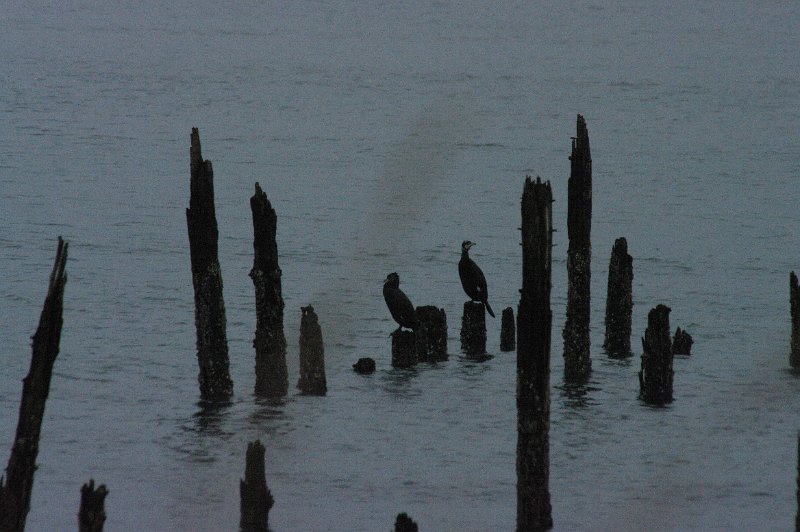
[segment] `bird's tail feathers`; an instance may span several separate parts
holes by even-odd
[[[485,303],[485,305],[486,309],[490,315],[491,317],[495,318],[495,315],[491,307],[488,302],[487,300]]]

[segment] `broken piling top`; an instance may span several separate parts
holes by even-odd
[[[631,328],[633,301],[632,296],[632,283],[633,277],[632,258],[628,253],[628,248],[626,238],[622,237],[616,240],[612,249],[609,268],[605,320],[605,338],[603,346],[610,357],[626,357],[631,355]]]
[[[587,126],[583,116],[578,113],[576,137],[572,137],[572,150],[569,158],[571,162],[571,172],[568,182],[568,227],[569,249],[590,245],[591,220],[592,212],[592,163]]]
[[[324,362],[324,349],[321,328],[318,322],[318,318],[314,311],[313,306],[301,307],[301,330],[299,342],[300,350],[300,375],[298,386],[302,393],[310,395],[325,395],[327,391],[326,376]]]
[[[240,530],[244,532],[266,532],[268,528],[268,519],[269,511],[275,503],[266,482],[264,454],[266,450],[259,440],[248,443],[246,454],[245,479],[240,481]]]
[[[800,288],[798,285],[798,278],[793,270],[790,274],[790,297],[791,333],[791,343],[790,364],[793,369],[800,369]]]
[[[101,485],[95,489],[94,482],[92,478],[89,483],[82,486],[81,491],[81,499],[78,517],[79,525],[79,532],[101,532],[106,518],[106,514],[104,508],[104,501],[108,491],[104,485]]]
[[[189,226],[190,244],[193,267],[196,261],[197,268],[208,268],[210,257],[218,257],[218,228],[215,214],[213,170],[211,161],[202,159],[200,139],[198,128],[192,128],[191,135],[190,158],[190,205],[186,212]]]
[[[258,182],[256,182],[254,195],[250,199],[254,231],[254,267],[280,277],[281,272],[278,266],[278,252],[276,239],[277,225],[277,216],[266,194],[261,188]]]
[[[502,311],[500,343],[500,350],[504,352],[513,351],[516,349],[516,332],[514,316],[514,312],[512,307],[507,307]]]
[[[550,182],[543,183],[539,176],[534,183],[528,175],[524,185],[521,205],[522,217],[523,276],[522,297],[532,297],[535,293],[547,300],[549,306],[551,284],[552,244],[552,205],[553,201]],[[543,235],[549,235],[545,239]]]
[[[639,375],[640,387],[640,397],[649,404],[662,405],[673,401],[673,355],[670,335],[669,314],[672,309],[660,303],[648,313],[648,326],[642,339],[643,351]]]

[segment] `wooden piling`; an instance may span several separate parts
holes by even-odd
[[[269,512],[274,504],[274,499],[266,483],[265,466],[265,449],[259,440],[247,444],[246,456],[245,479],[240,481],[240,531],[245,532],[266,532],[268,528],[268,520]]]
[[[416,308],[417,324],[415,331],[417,344],[416,349],[418,362],[434,362],[447,360],[447,324],[445,311],[434,306],[422,306]]]
[[[88,484],[84,484],[81,489],[81,499],[78,517],[79,525],[79,532],[102,532],[106,516],[104,508],[104,501],[108,491],[104,485],[100,485],[95,489],[93,478]]]
[[[198,129],[193,127],[191,135],[190,160],[190,206],[186,211],[194,291],[197,356],[199,365],[199,382],[201,398],[206,401],[228,401],[233,393],[233,384],[230,378],[222,277],[218,257],[218,231],[214,201],[213,169],[210,161],[202,159],[201,148]]]
[[[587,380],[591,372],[590,343],[589,327],[590,323],[590,313],[591,243],[590,239],[592,207],[592,164],[588,133],[584,117],[577,115],[577,136],[572,139],[571,174],[568,180],[568,234],[569,242],[567,264],[569,282],[568,286],[566,320],[563,332],[565,367],[565,381],[572,383],[581,383]]]
[[[605,339],[603,347],[610,357],[627,357],[631,355],[631,328],[633,303],[632,294],[632,282],[633,278],[632,257],[628,254],[626,238],[622,237],[616,240],[612,249],[609,268],[605,320]]]
[[[43,417],[51,380],[54,363],[59,352],[63,317],[63,302],[64,290],[67,279],[65,268],[68,252],[68,243],[59,237],[54,265],[50,276],[48,289],[37,329],[32,339],[32,353],[30,369],[24,380],[16,434],[4,477],[0,477],[0,530],[7,532],[23,532],[29,510]]]
[[[516,349],[516,333],[513,308],[511,307],[507,307],[502,311],[500,342],[500,350],[504,352],[513,351]]]
[[[525,182],[522,199],[522,225],[523,281],[517,319],[517,389],[518,431],[516,464],[517,480],[517,531],[547,530],[553,526],[549,491],[550,357],[552,314],[550,304],[552,249],[552,193],[549,181],[543,184],[538,177],[534,184],[528,176]]]
[[[793,270],[790,274],[790,300],[791,330],[791,345],[790,364],[793,369],[800,370],[800,287],[798,287],[798,279]]]
[[[798,433],[797,440],[797,467],[796,490],[796,494],[797,508],[795,520],[795,532],[800,532],[800,433]]]
[[[678,327],[672,341],[672,351],[673,355],[691,355],[691,348],[693,344],[693,338],[688,332]]]
[[[281,270],[278,264],[278,253],[276,239],[277,216],[268,199],[258,183],[255,183],[255,193],[250,199],[254,232],[254,263],[249,275],[254,283],[256,308],[256,331],[253,343],[256,351],[255,378],[255,394],[264,397],[282,397],[288,393],[288,374],[286,358],[286,343],[283,324],[283,312],[284,306],[281,287]]]
[[[640,398],[649,404],[662,405],[672,402],[673,396],[673,358],[670,335],[669,316],[671,309],[664,305],[659,304],[648,313],[648,325],[643,339],[642,337],[643,350],[639,375],[640,387]]]
[[[417,523],[410,518],[407,513],[404,512],[397,515],[395,526],[395,532],[418,532],[418,527]]]
[[[462,326],[460,335],[462,351],[468,356],[475,357],[479,357],[486,354],[486,332],[485,315],[486,313],[484,304],[479,302],[469,301],[464,303],[462,322]]]
[[[299,343],[300,355],[300,375],[298,385],[303,394],[312,395],[325,395],[327,391],[324,358],[324,347],[321,329],[313,306],[301,307],[302,312]]]
[[[396,329],[391,335],[392,339],[392,366],[396,368],[410,368],[416,365],[417,361],[416,342],[416,336],[413,331]]]

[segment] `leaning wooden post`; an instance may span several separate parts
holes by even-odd
[[[255,193],[250,200],[254,232],[254,264],[249,274],[255,287],[256,314],[256,331],[253,343],[256,351],[255,378],[255,394],[264,397],[282,397],[288,393],[288,374],[286,358],[286,343],[283,324],[283,313],[284,305],[281,288],[281,270],[278,264],[278,253],[276,241],[277,216],[266,195],[256,182]]]
[[[17,429],[4,479],[0,477],[0,530],[7,532],[23,532],[29,510],[43,417],[49,390],[54,363],[59,351],[62,323],[64,289],[67,278],[65,268],[69,245],[59,236],[55,261],[50,277],[48,289],[37,329],[33,337],[31,364],[28,374],[24,379]]]
[[[232,395],[233,385],[229,375],[229,363],[226,330],[226,319],[221,271],[218,259],[218,232],[214,202],[213,170],[211,162],[202,159],[198,128],[193,128],[191,135],[190,162],[191,177],[190,186],[190,206],[186,211],[190,248],[192,275],[195,298],[195,315],[197,354],[199,366],[199,382],[201,398],[206,401],[227,401]]]
[[[506,307],[502,313],[500,343],[500,350],[504,352],[516,350],[516,333],[513,308],[511,307]]]
[[[552,515],[549,490],[550,356],[552,315],[550,305],[552,249],[552,194],[549,182],[542,184],[540,177],[533,184],[529,176],[525,182],[522,199],[523,280],[517,320],[517,386],[518,432],[516,465],[517,477],[517,531],[545,530],[552,527]]]
[[[269,512],[275,502],[266,483],[265,468],[265,449],[259,439],[248,444],[246,454],[245,480],[240,480],[240,531],[245,532],[266,532],[268,528],[268,520]]]
[[[101,485],[95,489],[94,480],[90,480],[89,484],[84,484],[81,489],[81,499],[78,517],[79,525],[79,532],[102,532],[106,516],[104,508],[104,500],[108,493],[105,485]]]
[[[790,274],[790,310],[792,327],[791,330],[791,345],[790,364],[793,369],[800,369],[800,289],[798,286],[798,279],[793,270]]]
[[[300,374],[298,387],[304,395],[325,395],[327,391],[324,357],[324,347],[321,328],[313,308],[313,306],[301,307],[301,320],[299,346],[300,352]]]
[[[479,357],[486,354],[486,326],[485,317],[486,313],[484,304],[479,302],[469,301],[464,303],[462,322],[462,326],[460,335],[462,351],[468,356]]]
[[[590,311],[591,243],[590,239],[592,207],[592,165],[587,126],[583,117],[577,115],[577,136],[572,139],[571,172],[568,182],[568,234],[569,242],[567,263],[568,277],[568,294],[565,326],[563,331],[565,368],[565,381],[575,383],[586,382],[591,372],[590,343],[589,327],[590,323]]]
[[[615,240],[612,250],[609,268],[605,321],[605,335],[604,348],[610,357],[626,357],[631,355],[631,328],[633,303],[632,294],[632,282],[633,278],[632,257],[628,254],[626,238],[622,237]]]
[[[446,314],[444,310],[431,305],[416,307],[417,327],[415,330],[417,346],[416,347],[418,362],[433,362],[447,360],[447,325]]]
[[[672,402],[673,396],[673,358],[670,335],[669,316],[671,308],[660,304],[649,311],[648,318],[648,325],[643,339],[642,337],[643,350],[639,375],[640,387],[640,396],[647,404],[662,405]]]

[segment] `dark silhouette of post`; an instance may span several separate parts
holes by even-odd
[[[693,337],[686,331],[678,327],[672,341],[672,353],[675,355],[691,355],[691,348],[693,344]]]
[[[504,352],[513,351],[516,349],[516,332],[513,308],[511,307],[507,307],[502,311],[500,342],[500,350]]]
[[[790,274],[790,296],[791,332],[791,345],[790,364],[793,369],[800,369],[800,289],[798,286],[798,279],[793,270]]]
[[[254,263],[249,275],[254,283],[256,308],[256,331],[253,343],[256,351],[255,378],[255,394],[264,397],[282,397],[288,393],[288,374],[286,358],[286,343],[283,324],[283,312],[284,306],[281,287],[281,270],[278,264],[278,253],[276,239],[277,217],[266,195],[256,182],[255,193],[250,199],[254,232]]]
[[[369,357],[365,357],[363,358],[359,358],[357,362],[353,364],[353,368],[356,373],[363,374],[373,374],[376,370],[376,365],[375,360]]]
[[[795,531],[800,532],[800,433],[798,433],[798,442],[797,447],[798,451],[797,466],[796,492],[797,508],[795,522]]]
[[[43,417],[50,386],[54,363],[59,352],[63,317],[63,297],[67,277],[65,268],[68,252],[68,243],[59,237],[54,265],[50,276],[48,289],[37,329],[32,340],[32,354],[29,372],[24,379],[16,434],[4,477],[0,479],[0,530],[7,532],[23,532],[29,510]]]
[[[300,374],[298,387],[304,395],[325,395],[327,391],[324,357],[324,347],[321,328],[313,308],[313,306],[301,307],[301,321],[299,345],[300,353]]]
[[[552,527],[552,512],[549,489],[550,357],[552,314],[550,304],[552,249],[552,193],[549,181],[543,185],[539,177],[534,184],[528,176],[525,182],[522,199],[522,216],[523,280],[517,320],[517,388],[518,432],[516,465],[517,477],[517,531],[545,530]]]
[[[422,306],[416,308],[417,324],[417,329],[415,330],[417,346],[416,347],[418,362],[433,362],[447,360],[447,323],[445,311],[434,306]]]
[[[643,339],[642,337],[643,350],[639,375],[640,387],[640,396],[647,404],[662,405],[672,402],[673,396],[673,356],[670,335],[669,314],[671,309],[664,305],[659,304],[648,313],[648,325]]]
[[[410,368],[416,365],[417,361],[416,340],[416,336],[414,332],[409,330],[402,330],[398,329],[391,333],[392,341],[392,366],[396,368]]]
[[[566,320],[563,332],[565,367],[565,381],[572,383],[581,383],[587,380],[591,372],[590,343],[589,327],[590,323],[590,313],[591,243],[590,239],[592,208],[592,164],[588,133],[584,117],[577,115],[577,135],[572,139],[571,174],[568,180],[568,236],[569,240],[567,264],[568,276],[568,286]]]
[[[631,355],[631,329],[633,304],[632,293],[632,282],[633,278],[632,257],[628,254],[626,238],[622,237],[616,240],[612,249],[609,268],[605,321],[605,335],[604,348],[610,357],[626,357]]]
[[[94,480],[90,480],[89,484],[84,484],[81,489],[81,499],[78,517],[79,527],[79,532],[102,532],[106,516],[104,505],[105,498],[108,493],[105,485],[101,485],[95,489]]]
[[[398,514],[395,524],[395,532],[418,532],[418,527],[417,523],[410,518],[407,513],[403,512],[403,513]]]
[[[462,351],[468,356],[479,357],[486,354],[486,328],[485,307],[483,303],[472,301],[464,302],[462,321],[462,326],[460,335]]]
[[[201,398],[206,401],[228,401],[232,395],[233,385],[229,373],[229,364],[222,277],[218,257],[218,232],[214,201],[213,169],[210,161],[202,159],[198,128],[193,128],[191,133],[190,164],[191,175],[190,186],[190,206],[186,211],[191,259],[192,277],[194,289],[197,355],[199,366],[199,382]]]
[[[274,500],[266,482],[265,467],[265,449],[259,440],[247,444],[246,456],[245,479],[240,481],[240,531],[245,532],[266,532],[268,528],[268,520],[269,512],[274,504]]]

